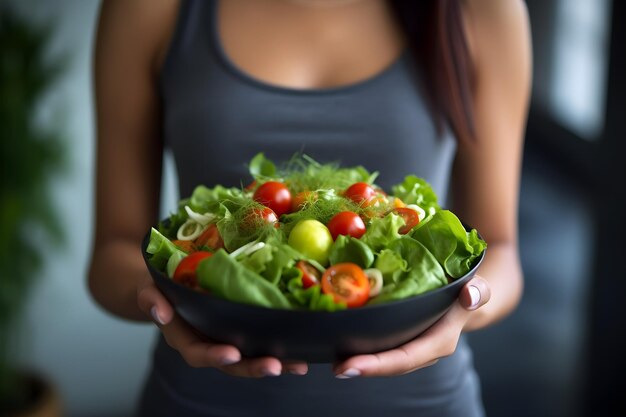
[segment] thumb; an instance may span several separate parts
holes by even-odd
[[[467,283],[463,288],[459,296],[459,301],[462,307],[470,311],[475,310],[481,307],[489,301],[491,294],[490,288],[488,282],[480,276],[477,275]]]

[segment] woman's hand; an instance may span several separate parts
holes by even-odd
[[[243,377],[254,377],[277,376],[283,373],[291,373],[297,375],[305,375],[308,370],[307,364],[303,362],[284,362],[272,357],[267,357],[251,359],[242,358],[238,349],[231,345],[221,344],[209,341],[201,337],[185,322],[174,311],[172,307],[150,278],[148,275],[138,286],[137,296],[140,309],[155,322],[162,332],[169,346],[178,351],[190,367],[198,368],[205,367],[213,367],[231,375]]]
[[[360,355],[352,357],[334,366],[335,375],[339,378],[349,378],[359,376],[384,376],[401,375],[435,364],[439,359],[454,354],[460,335],[472,312],[487,303],[490,297],[490,289],[487,282],[477,275],[464,286],[459,297],[448,312],[431,327],[415,339],[395,349],[374,354]]]

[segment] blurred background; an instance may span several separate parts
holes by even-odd
[[[489,416],[579,417],[588,416],[626,416],[626,401],[618,388],[626,372],[626,268],[626,230],[625,93],[626,76],[624,19],[626,15],[625,3],[608,0],[527,0],[532,26],[534,54],[534,88],[526,140],[520,206],[520,240],[526,283],[524,299],[516,312],[501,323],[470,335],[483,385],[483,394]],[[0,298],[21,300],[19,338],[1,327],[9,313],[0,310],[0,362],[9,342],[18,353],[10,362],[45,378],[57,393],[57,403],[66,417],[129,416],[147,368],[155,327],[122,322],[99,309],[89,298],[85,278],[93,227],[94,124],[91,82],[91,60],[98,0],[0,0],[0,13],[12,9],[26,23],[12,24],[3,15],[0,24],[2,55],[16,47],[28,47],[42,56],[35,67],[20,72],[2,65],[2,75],[16,73],[33,86],[31,100],[20,107],[9,100],[14,79],[0,81],[0,106],[3,110],[0,132],[20,128],[25,141],[59,143],[36,152],[19,152],[17,144],[8,144],[2,132],[0,168],[1,200],[0,261],[2,274],[12,273],[9,262],[24,271],[38,271],[31,286],[16,287],[0,274]],[[10,225],[17,228],[15,184],[29,184],[41,194],[25,196],[31,211],[24,224],[29,236],[22,242],[6,244]],[[172,161],[166,157],[162,214],[169,213],[178,198]],[[36,126],[32,130],[11,122],[19,119],[20,108]],[[30,35],[27,28],[34,28],[39,37]],[[39,252],[40,269],[33,269]]]

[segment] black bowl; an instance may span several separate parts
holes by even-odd
[[[375,353],[393,348],[405,343],[419,335],[444,315],[458,297],[462,287],[473,277],[485,255],[485,251],[468,273],[445,286],[417,296],[389,303],[333,312],[273,309],[237,303],[215,297],[209,294],[196,291],[175,282],[149,264],[146,252],[150,233],[143,239],[142,248],[144,259],[156,285],[172,304],[179,315],[198,331],[210,340],[235,345],[245,357],[273,356],[282,359],[302,360],[314,363],[330,363],[357,354]]]

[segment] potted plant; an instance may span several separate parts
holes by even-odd
[[[28,294],[41,272],[43,247],[35,240],[41,240],[42,236],[59,240],[62,234],[52,206],[47,185],[51,175],[63,166],[62,142],[56,133],[42,128],[33,121],[38,101],[59,74],[61,65],[47,61],[44,56],[49,30],[36,27],[10,10],[5,2],[0,5],[0,237],[0,414],[11,416],[60,416],[60,401],[51,384],[35,371],[16,368],[15,353],[20,344],[21,317]]]

